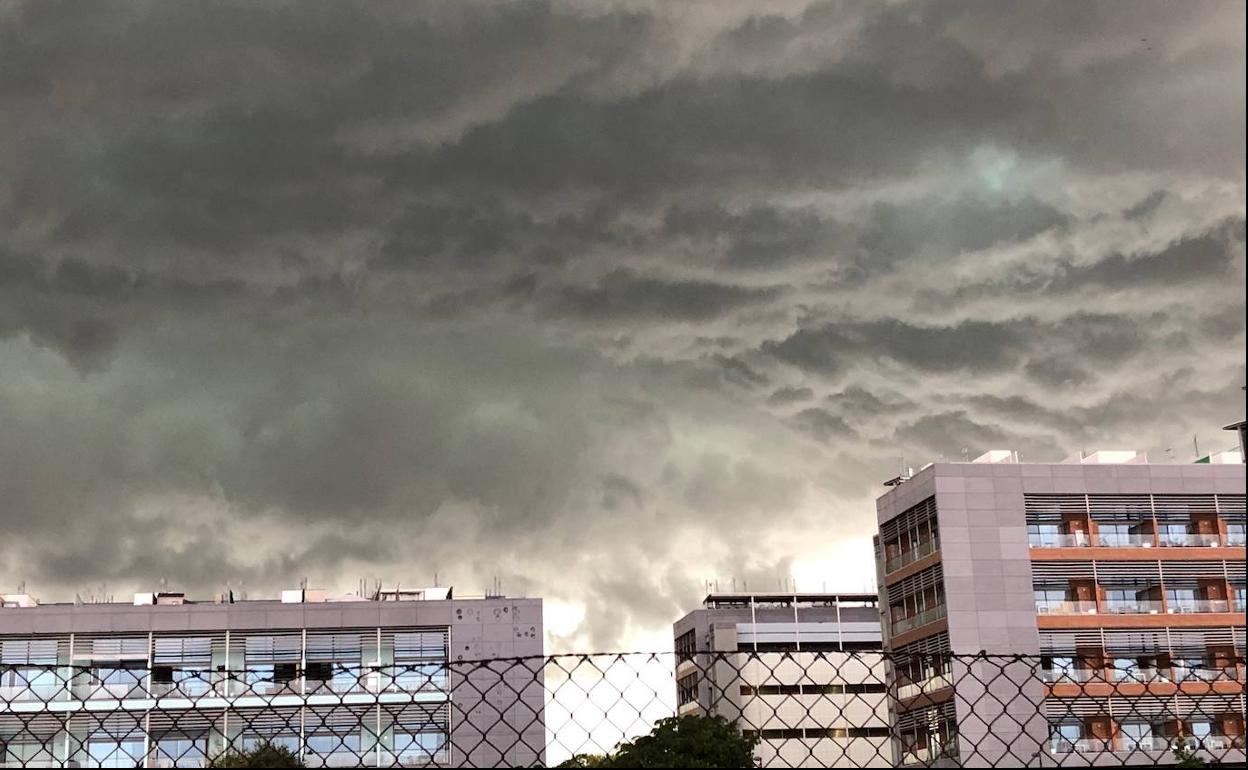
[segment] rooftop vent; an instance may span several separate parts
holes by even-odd
[[[409,589],[382,591],[378,593],[378,601],[416,601],[439,600],[448,600],[452,598],[452,587],[430,587],[418,589]]]
[[[1239,449],[1230,449],[1209,455],[1196,461],[1201,464],[1230,464],[1235,465],[1244,463],[1243,455]]]
[[[148,606],[153,605],[172,606],[185,604],[185,594],[180,592],[143,592],[134,594],[134,599],[133,604],[136,606]]]
[[[322,589],[315,589],[302,588],[298,589],[290,589],[281,591],[281,603],[323,603],[329,600],[328,590]]]
[[[1067,459],[1064,463],[1077,464],[1147,464],[1148,460],[1146,453],[1135,450],[1099,450],[1088,454],[1080,453]]]
[[[1004,463],[1015,464],[1019,463],[1019,457],[1016,450],[989,450],[973,460],[972,463],[981,464],[1000,464]]]

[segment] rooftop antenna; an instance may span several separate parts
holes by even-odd
[[[1195,457],[1198,461],[1201,456],[1198,441],[1196,435],[1193,435],[1193,442],[1195,453]]]

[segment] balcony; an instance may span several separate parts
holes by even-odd
[[[1107,752],[1111,750],[1111,744],[1108,740],[1093,738],[1081,738],[1073,741],[1063,737],[1052,737],[1049,742],[1049,753],[1054,754],[1087,753]]]
[[[1103,533],[1096,536],[1096,544],[1101,547],[1151,548],[1154,544],[1154,537],[1150,534],[1137,534]]]
[[[1163,547],[1217,547],[1223,544],[1222,536],[1214,534],[1192,534],[1166,533],[1158,534],[1158,544]]]
[[[924,747],[919,747],[908,750],[903,750],[901,760],[903,766],[918,764],[931,764],[943,759],[958,760],[958,742],[956,736],[949,738],[942,742],[937,742]]]
[[[1122,736],[1118,751],[1128,752],[1133,751],[1151,751],[1162,752],[1171,750],[1172,739],[1162,736],[1151,736],[1137,737]]]
[[[1102,610],[1109,614],[1160,614],[1164,611],[1162,601],[1134,599],[1107,599],[1102,602]]]
[[[894,572],[914,562],[939,550],[939,539],[933,539],[920,543],[912,548],[886,560],[885,567],[886,574]]]
[[[1033,548],[1055,548],[1086,547],[1090,545],[1088,535],[1084,533],[1066,534],[1042,534],[1030,533],[1028,537],[1029,545]]]
[[[928,624],[945,617],[947,608],[943,605],[926,610],[915,615],[891,621],[892,633],[896,635]]]
[[[1199,667],[1179,666],[1172,666],[1170,675],[1170,679],[1175,682],[1204,682],[1227,681],[1238,681],[1240,677],[1239,670],[1236,666],[1219,667],[1203,666]]]
[[[1227,600],[1201,599],[1170,600],[1167,605],[1167,613],[1172,614],[1217,613],[1232,612],[1231,603]]]
[[[1095,601],[1050,600],[1036,600],[1036,613],[1043,615],[1074,615],[1097,614],[1098,607]]]
[[[1093,681],[1103,681],[1103,669],[1092,668],[1058,667],[1041,669],[1041,680],[1050,683],[1081,683]]]
[[[920,695],[929,694],[953,686],[953,673],[940,673],[918,682],[909,682],[898,687],[897,698],[903,700],[909,699]]]
[[[1144,668],[1134,666],[1127,668],[1110,668],[1110,678],[1117,683],[1145,683],[1168,680],[1165,670],[1152,667]]]
[[[1246,543],[1246,535],[1242,532],[1238,532],[1234,533],[1228,533],[1225,540],[1226,546],[1244,547]]]

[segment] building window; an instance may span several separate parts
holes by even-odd
[[[697,700],[697,693],[699,677],[697,673],[695,672],[677,680],[678,707]]]
[[[1069,753],[1077,750],[1084,738],[1085,729],[1082,723],[1068,723],[1053,726],[1050,742],[1050,752],[1060,754]]]
[[[1244,546],[1246,541],[1246,527],[1244,523],[1231,522],[1226,524],[1227,542],[1227,546]]]
[[[678,663],[693,659],[693,657],[696,652],[696,630],[691,629],[677,637],[675,641],[675,651]]]

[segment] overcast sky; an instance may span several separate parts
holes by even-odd
[[[1245,5],[1240,2],[905,3],[739,2],[61,3],[0,3],[0,585],[51,600],[170,586],[205,595],[230,584],[256,597],[308,581],[345,592],[363,576],[416,587],[439,579],[478,594],[498,575],[505,592],[547,597],[553,646],[602,649],[670,644],[670,623],[699,601],[707,578],[765,589],[794,574],[803,588],[861,589],[870,579],[875,496],[900,467],[1012,447],[1031,460],[1059,460],[1082,449],[1140,448],[1181,461],[1234,443],[1220,426],[1245,416]]]

